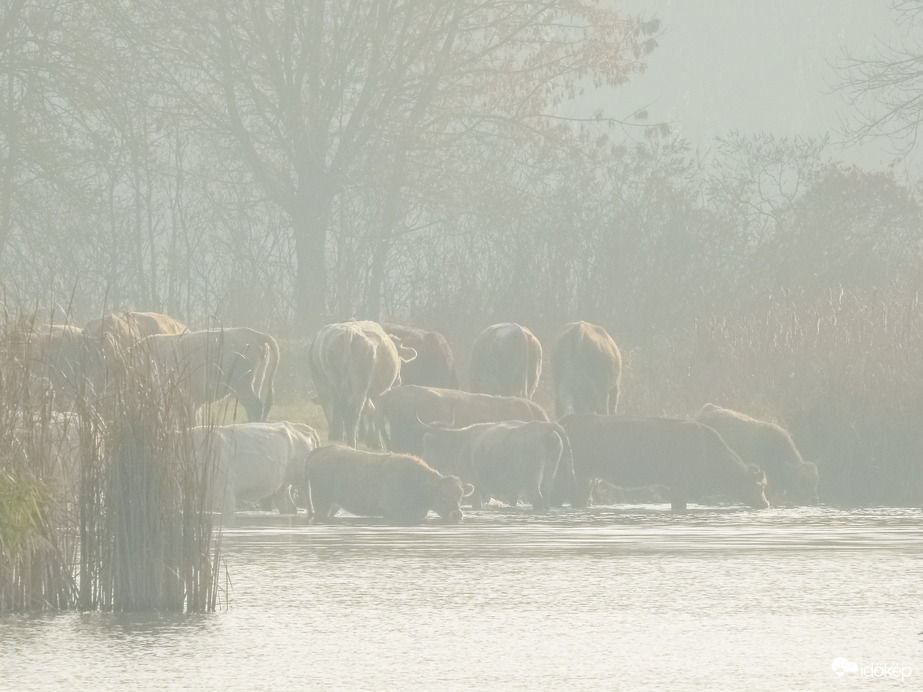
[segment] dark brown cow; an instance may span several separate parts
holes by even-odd
[[[621,487],[641,487],[663,485],[670,488],[673,511],[685,511],[687,499],[707,496],[726,495],[756,508],[768,508],[769,504],[764,495],[765,475],[757,466],[744,464],[712,428],[695,421],[676,419],[572,414],[561,419],[560,423],[566,430],[572,446],[577,489],[573,506],[586,506],[589,501],[592,482],[599,478]]]
[[[557,418],[564,416],[570,407],[576,413],[614,414],[617,410],[622,366],[622,359],[617,345],[604,328],[585,322],[580,321],[566,325],[553,344],[551,358],[551,367],[554,380],[555,410]]]
[[[369,320],[330,324],[320,329],[310,348],[309,363],[316,393],[328,421],[330,439],[357,446],[360,419],[365,416],[372,422],[378,398],[395,384],[400,384],[401,364],[417,356],[413,349],[401,348],[400,354],[397,346],[378,323]],[[377,430],[373,430],[371,444],[380,447]]]
[[[456,427],[463,427],[476,423],[510,420],[550,420],[541,406],[525,398],[500,396],[466,392],[458,390],[407,385],[393,388],[381,397],[378,409],[379,428],[384,435],[390,450],[418,455],[423,453],[423,437],[429,423],[448,423]]]
[[[424,521],[428,512],[433,509],[445,522],[458,523],[462,518],[460,503],[463,497],[472,491],[471,486],[465,486],[456,476],[445,476],[430,467],[421,459],[408,455],[364,451],[342,446],[333,445],[319,448],[308,458],[307,469],[310,502],[309,513],[319,521],[325,521],[333,517],[340,508],[359,516],[383,517],[386,521],[397,524],[417,524]]]
[[[774,504],[783,497],[792,502],[803,502],[813,504],[817,502],[818,473],[815,464],[804,461],[788,432],[774,423],[755,419],[745,414],[708,403],[696,416],[696,420],[715,429],[729,446],[745,461],[759,465],[767,477],[767,495]]]
[[[488,327],[478,335],[472,345],[468,371],[469,388],[473,392],[510,396],[517,396],[531,399],[537,387],[542,369],[542,349],[540,343],[530,330],[516,323],[500,323]]]
[[[273,383],[279,360],[279,348],[273,336],[247,328],[226,328],[173,334],[159,334],[146,337],[137,344],[134,351],[154,363],[163,382],[178,386],[186,400],[191,420],[200,406],[215,402],[229,395],[235,396],[247,412],[248,420],[252,422],[264,421],[273,403]]]
[[[564,477],[556,482],[573,491],[575,484],[572,459],[567,434],[559,424],[543,421],[506,421],[491,426],[476,437],[470,447],[470,462],[475,478],[475,494],[484,500],[494,497],[515,505],[520,495],[525,495],[531,503],[534,511],[545,512],[550,508],[550,498],[558,475]],[[473,503],[476,508],[479,504],[474,499]]]
[[[458,388],[459,382],[453,352],[442,333],[388,323],[383,323],[382,327],[396,342],[415,351],[418,355],[412,361],[404,363],[401,368],[401,384],[412,384],[435,387],[450,388]]]

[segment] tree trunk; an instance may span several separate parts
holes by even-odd
[[[326,241],[335,191],[323,189],[321,185],[303,186],[299,191],[297,210],[291,217],[296,257],[295,280],[295,329],[307,335],[312,335],[322,326],[330,321],[326,309],[327,287],[326,256]]]

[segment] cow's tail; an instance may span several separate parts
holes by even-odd
[[[280,351],[277,341],[270,335],[266,334],[261,356],[262,365],[261,369],[262,375],[258,396],[262,401],[262,420],[266,420],[269,412],[274,402],[274,380],[280,360]]]
[[[315,445],[315,448],[308,453],[305,459],[304,468],[304,475],[303,484],[306,508],[306,515],[309,523],[313,523],[315,516],[315,512],[313,504],[311,486],[310,459],[316,454],[321,447]],[[313,438],[314,440],[318,439],[315,431]]]
[[[561,425],[553,423],[554,430],[559,434],[563,443],[563,451],[555,477],[555,481],[550,500],[551,506],[559,507],[563,505],[565,501],[574,502],[576,497],[576,484],[572,448],[567,433]]]
[[[373,423],[374,427],[377,431],[384,449],[391,450],[391,435],[390,422],[387,413],[388,404],[387,391],[378,399],[378,403],[374,410],[373,416],[374,418]]]

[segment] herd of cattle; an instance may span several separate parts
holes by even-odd
[[[800,503],[816,502],[818,475],[815,465],[804,461],[783,427],[707,403],[693,420],[617,415],[622,365],[618,346],[603,328],[582,321],[566,325],[554,340],[549,360],[553,384],[555,421],[533,398],[542,373],[542,346],[529,329],[511,322],[489,326],[473,341],[467,366],[467,387],[463,391],[451,348],[442,334],[367,320],[336,323],[321,328],[309,346],[305,365],[313,378],[315,396],[328,422],[330,444],[321,446],[315,429],[296,422],[266,422],[273,402],[273,381],[279,362],[279,348],[272,336],[242,327],[193,331],[170,317],[153,313],[118,313],[79,327],[55,325],[32,329],[23,340],[32,367],[65,410],[81,393],[106,386],[114,359],[130,355],[179,387],[191,423],[202,406],[233,395],[247,412],[248,423],[192,426],[192,442],[216,455],[218,476],[224,482],[223,511],[230,515],[240,501],[272,500],[281,513],[295,513],[300,499],[313,519],[326,522],[340,509],[401,524],[421,522],[431,510],[448,522],[460,521],[462,503],[479,509],[491,499],[513,505],[525,499],[536,512],[559,506],[587,507],[598,480],[622,487],[666,486],[674,510],[684,510],[688,500],[720,496],[761,509],[776,501]]]

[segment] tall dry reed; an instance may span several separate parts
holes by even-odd
[[[47,374],[48,354],[26,353],[20,346],[22,325],[7,323],[0,372],[0,601],[0,611],[75,608],[88,610],[203,612],[216,609],[220,583],[220,529],[213,521],[213,455],[209,449],[197,449],[189,442],[187,409],[173,373],[159,373],[139,349],[116,351],[67,367],[88,377],[78,378],[73,396],[57,397]]]

